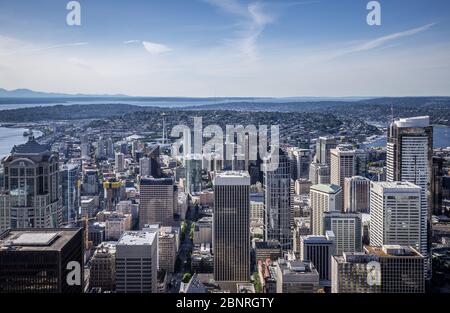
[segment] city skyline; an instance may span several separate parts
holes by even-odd
[[[96,94],[128,94],[132,96],[185,96],[208,97],[257,96],[285,97],[302,96],[450,96],[446,83],[450,77],[450,31],[450,21],[446,13],[450,5],[447,1],[434,1],[432,8],[422,1],[409,1],[381,2],[381,26],[369,26],[366,21],[368,1],[362,0],[335,3],[328,1],[292,1],[202,0],[162,2],[136,0],[126,5],[113,1],[81,2],[81,26],[67,26],[66,21],[66,1],[45,0],[30,4],[24,1],[1,0],[0,5],[0,87],[8,89],[27,88],[49,92]]]

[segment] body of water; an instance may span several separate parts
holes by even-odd
[[[433,129],[433,142],[434,148],[443,148],[450,147],[450,127],[444,126],[434,126]],[[378,139],[369,144],[363,146],[368,147],[386,147],[387,143],[387,139],[386,136]]]
[[[16,145],[22,144],[28,141],[28,137],[23,137],[23,133],[29,129],[15,128],[10,128],[0,127],[0,159],[10,153],[12,148]],[[38,137],[42,134],[38,131],[34,131],[34,135]]]

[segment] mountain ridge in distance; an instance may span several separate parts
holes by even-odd
[[[111,95],[103,95],[81,94],[72,94],[60,93],[46,92],[36,91],[29,89],[23,88],[11,90],[7,90],[0,87],[0,97],[7,98],[5,97],[14,98],[19,98],[32,97],[36,98],[41,97],[49,98],[56,97],[74,98],[79,97],[129,97],[126,95],[121,94]]]

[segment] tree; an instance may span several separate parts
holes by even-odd
[[[192,275],[191,273],[185,273],[183,276],[182,282],[185,283],[189,283],[190,279],[191,281]]]

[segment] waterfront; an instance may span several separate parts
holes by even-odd
[[[450,147],[450,127],[438,125],[433,127],[433,144],[434,148],[443,148]],[[376,147],[386,147],[387,141],[387,140],[386,136],[381,136],[383,137],[380,137],[368,144],[362,145],[362,146],[367,148]]]
[[[19,128],[10,128],[0,127],[0,158],[2,158],[8,154],[9,154],[14,145],[24,144],[28,139],[28,137],[23,137],[23,133],[29,129]],[[33,131],[37,137],[41,135],[41,133],[37,131]]]

